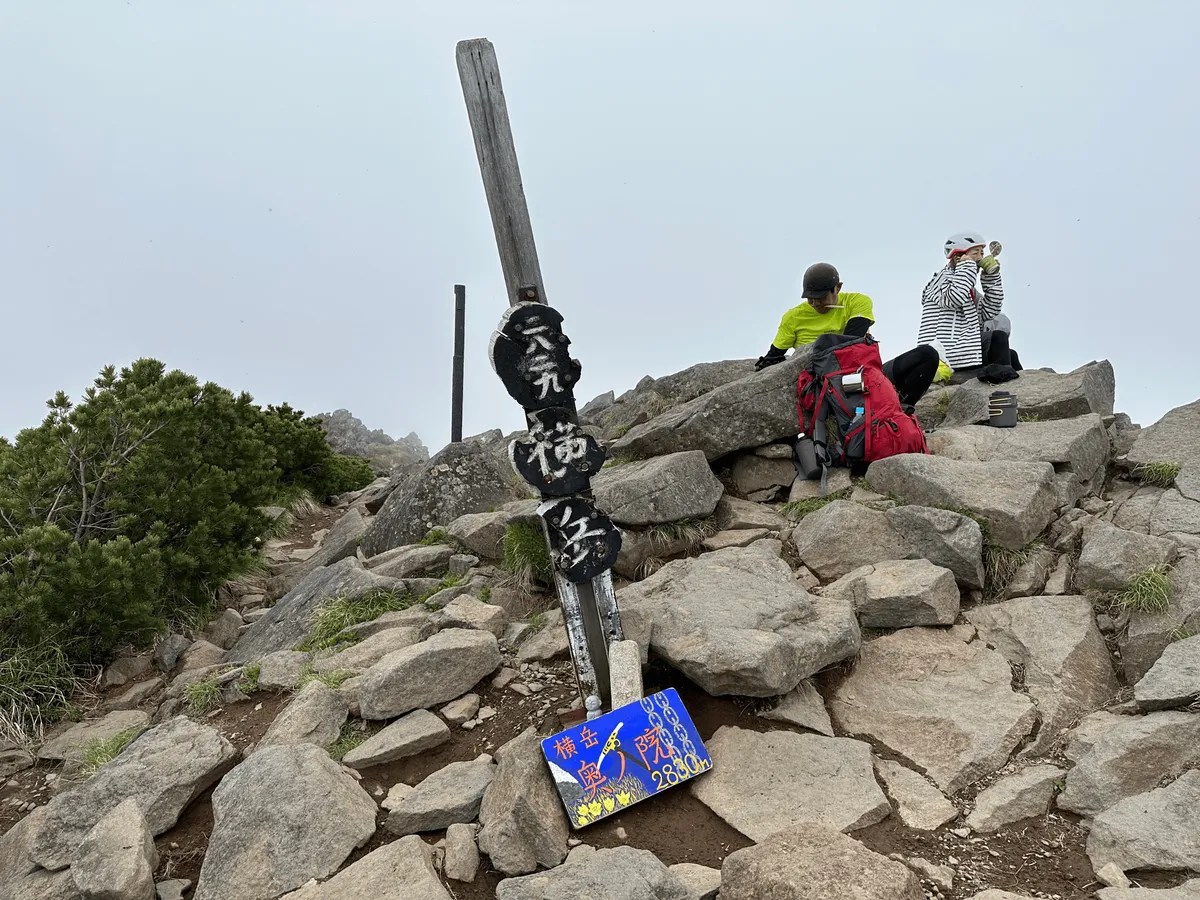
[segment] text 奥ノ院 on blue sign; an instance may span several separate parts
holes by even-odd
[[[713,763],[675,689],[669,688],[543,740],[542,749],[573,828],[580,828],[617,813],[661,791],[708,771]]]

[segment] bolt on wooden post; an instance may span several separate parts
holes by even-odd
[[[525,409],[529,439],[513,441],[509,452],[514,469],[538,491],[543,501],[538,510],[546,536],[580,694],[590,719],[611,701],[608,659],[608,644],[624,639],[610,571],[620,549],[620,534],[609,518],[595,508],[589,480],[599,472],[606,455],[594,438],[579,429],[574,389],[582,373],[579,362],[571,358],[561,314],[547,303],[496,56],[490,40],[478,39],[459,42],[456,49],[457,63],[510,304],[490,342],[491,364],[512,397]]]

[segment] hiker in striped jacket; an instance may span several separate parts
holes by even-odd
[[[1016,377],[1021,365],[1009,346],[1009,322],[1002,312],[1004,296],[999,263],[996,258],[1000,245],[993,243],[993,252],[984,256],[984,241],[974,233],[959,233],[946,240],[944,251],[948,261],[945,267],[934,275],[923,291],[919,342],[939,347],[943,362],[958,372],[983,368],[980,378],[990,381],[1005,381]]]

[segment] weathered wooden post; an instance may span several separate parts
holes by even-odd
[[[452,382],[451,443],[458,443],[462,441],[463,399],[465,327],[465,285],[454,285],[455,303],[454,344],[452,366]]]
[[[582,368],[568,353],[570,341],[562,330],[562,316],[547,303],[494,47],[486,38],[458,42],[455,55],[501,261],[510,306],[492,338],[489,354],[495,371],[526,412],[530,440],[514,441],[509,451],[515,470],[540,492],[543,502],[538,510],[546,534],[579,688],[589,718],[595,717],[610,699],[608,645],[623,638],[610,569],[620,549],[620,533],[608,518],[594,508],[589,479],[600,471],[605,455],[594,438],[579,429],[574,391]]]

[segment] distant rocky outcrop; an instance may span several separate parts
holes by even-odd
[[[330,413],[323,413],[316,416],[324,428],[330,446],[339,453],[369,460],[381,474],[387,474],[404,467],[426,463],[429,459],[429,451],[415,432],[399,439],[394,439],[380,429],[369,430],[362,421],[345,409],[340,409]]]

